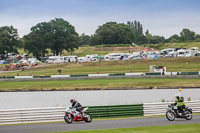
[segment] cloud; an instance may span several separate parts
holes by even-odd
[[[174,34],[179,34],[183,28],[188,28],[197,33],[200,33],[200,18],[198,17],[193,17],[198,14],[195,14],[192,16],[184,14],[178,14],[177,13],[178,17],[175,15],[156,16],[152,17],[145,16],[139,17],[141,16],[132,15],[124,16],[123,13],[121,15],[120,13],[116,15],[115,13],[112,14],[108,16],[109,15],[102,13],[104,14],[99,14],[95,16],[85,16],[63,15],[56,16],[56,15],[31,17],[31,16],[27,17],[11,16],[2,16],[1,14],[0,18],[2,18],[0,22],[0,26],[11,25],[18,29],[18,34],[19,32],[20,37],[22,37],[30,32],[30,28],[38,23],[43,22],[47,22],[55,18],[62,18],[66,20],[72,25],[74,26],[76,30],[79,34],[84,33],[89,35],[94,34],[97,28],[107,22],[114,21],[120,23],[125,23],[128,21],[132,21],[137,20],[141,22],[143,24],[144,32],[148,29],[153,35],[158,35],[162,36],[169,37]]]
[[[47,22],[55,18],[63,18],[75,27],[76,31],[80,34],[85,33],[89,35],[94,34],[96,29],[107,22],[114,21],[120,23],[127,23],[127,21],[132,21],[136,20],[141,22],[143,24],[144,32],[147,28],[154,35],[158,35],[168,37],[174,34],[179,34],[183,28],[188,28],[195,32],[200,33],[199,2],[194,0],[188,1],[190,2],[184,0],[180,1],[168,0],[164,2],[159,0],[144,0],[140,1],[132,0],[101,0],[103,1],[95,0],[59,0],[59,2],[55,0],[34,0],[30,1],[20,0],[13,0],[14,2],[7,0],[3,0],[0,7],[0,26],[11,25],[18,29],[20,37],[29,33],[31,27],[41,22]]]
[[[5,15],[7,16],[0,15],[1,20],[0,22],[0,26],[11,26],[11,25],[18,30],[18,33],[20,37],[24,37],[22,36],[25,35],[29,33],[30,33],[30,29],[31,27],[36,25],[37,23],[42,22],[48,21],[52,19],[53,18],[47,17],[25,17],[13,16],[9,16]]]

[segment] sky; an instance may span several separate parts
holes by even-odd
[[[148,29],[151,34],[163,36],[167,38],[175,34],[179,34],[183,28],[188,28],[196,33],[200,34],[200,0],[0,0],[0,26],[14,26],[14,28],[18,29],[19,36],[22,37],[30,32],[30,28],[35,25],[42,22],[48,22],[53,19],[58,18],[63,18],[75,27],[76,32],[80,34],[84,33],[88,35],[94,34],[98,27],[108,22],[127,23],[127,21],[132,21],[136,20],[140,22],[143,26],[144,32]]]

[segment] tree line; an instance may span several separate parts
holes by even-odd
[[[31,32],[29,34],[25,35],[21,38],[19,36],[17,30],[12,26],[6,26],[0,27],[0,51],[1,59],[5,58],[8,53],[18,53],[18,48],[23,48],[28,54],[32,53],[35,57],[39,59],[47,54],[49,49],[55,55],[61,55],[64,49],[65,50],[71,53],[80,46],[85,45],[89,45],[93,46],[98,45],[123,44],[130,44],[134,43],[139,45],[146,44],[150,44],[165,43],[169,42],[171,43],[175,42],[192,41],[200,41],[200,35],[188,29],[183,29],[180,33],[180,35],[175,34],[168,38],[167,39],[162,36],[152,35],[147,29],[144,34],[142,24],[138,21],[130,22],[129,20],[126,24],[122,23],[112,22],[108,22],[98,27],[94,34],[89,36],[84,34],[79,35],[75,30],[74,26],[73,26],[67,21],[61,18],[56,18],[48,22],[43,22],[39,23],[31,28]]]
[[[99,45],[120,44],[129,44],[134,43],[139,45],[148,44],[168,43],[173,43],[191,41],[200,41],[200,35],[188,29],[183,29],[180,33],[180,35],[175,34],[170,37],[166,39],[165,37],[157,35],[153,35],[149,32],[148,28],[144,33],[142,24],[138,21],[135,20],[134,22],[128,21],[127,24],[122,23],[110,22],[104,24],[97,29],[94,35],[88,36],[90,35],[81,34],[79,37],[79,45]]]

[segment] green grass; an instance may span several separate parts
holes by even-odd
[[[196,72],[200,71],[200,58],[198,57],[194,57],[192,58],[188,58],[168,59],[146,60],[134,61],[119,61],[99,62],[81,63],[61,64],[56,64],[40,65],[37,67],[28,70],[22,71],[12,72],[0,73],[0,77],[4,75],[6,76],[10,76],[23,75],[23,76],[27,75],[31,75],[36,76],[45,75],[49,76],[50,75],[54,75],[58,74],[56,70],[61,69],[62,71],[61,75],[76,75],[83,74],[110,73],[119,73],[140,72],[149,72],[149,65],[162,65],[167,67],[167,71],[174,72]]]
[[[96,130],[79,131],[60,132],[55,132],[58,133],[70,133],[68,132],[73,133],[199,133],[200,131],[200,124],[188,124],[184,125],[178,125],[162,126],[145,127],[130,128],[126,128],[112,129]]]
[[[169,78],[171,79],[100,79],[80,80],[63,80],[43,81],[2,81],[0,84],[0,91],[15,91],[32,90],[36,91],[43,90],[83,90],[110,89],[117,88],[115,89],[140,88],[155,88],[153,87],[162,88],[169,87],[173,88],[184,87],[200,87],[200,80],[198,79],[173,79]]]

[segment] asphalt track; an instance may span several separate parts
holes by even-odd
[[[1,126],[0,127],[0,133],[33,133],[48,132],[67,131],[87,130],[104,129],[123,128],[139,127],[152,126],[172,125],[185,124],[195,124],[200,123],[200,115],[195,115],[192,120],[189,121],[184,119],[175,119],[177,120],[171,122],[166,119],[165,117],[149,118],[143,118],[125,119],[105,120],[100,120],[94,121],[91,123],[80,122],[76,122],[71,124],[60,123],[42,124],[21,125]]]

